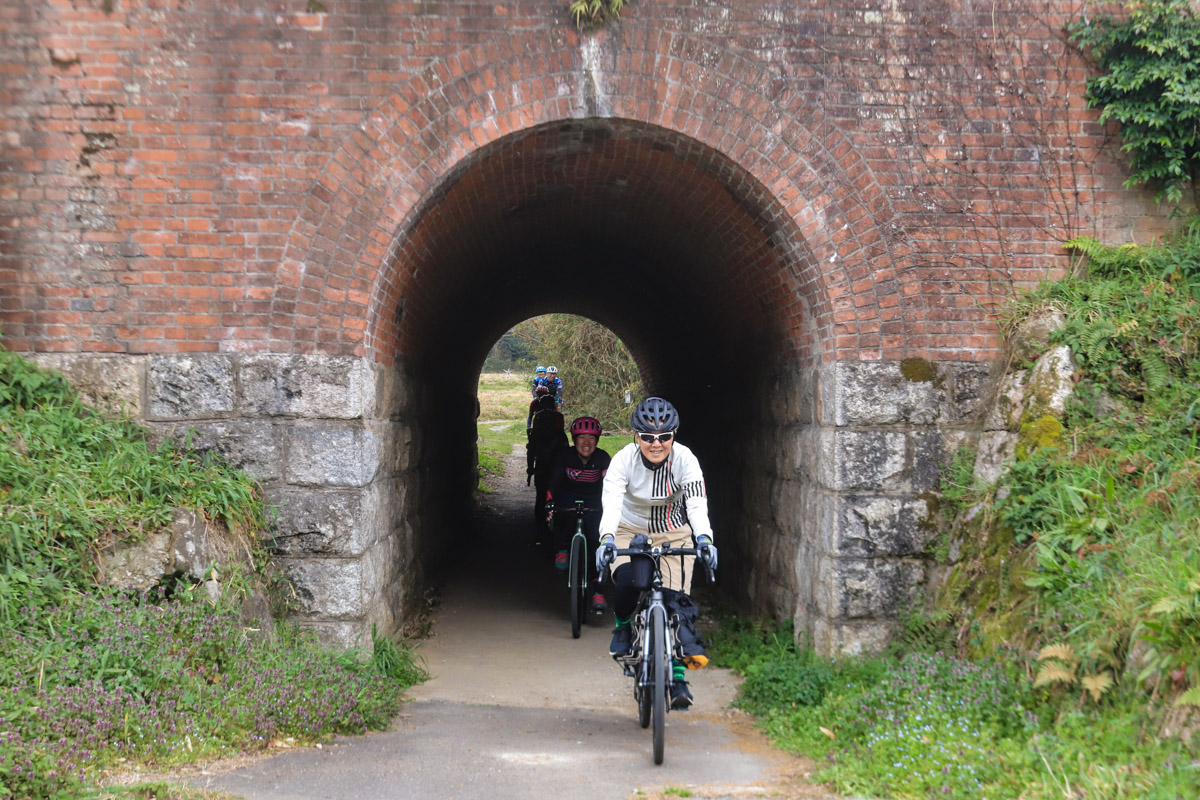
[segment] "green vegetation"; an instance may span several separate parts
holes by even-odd
[[[1097,61],[1101,74],[1088,80],[1087,97],[1090,105],[1102,109],[1100,121],[1119,121],[1124,141],[1122,149],[1130,153],[1132,172],[1126,186],[1149,184],[1174,203],[1181,201],[1183,189],[1191,184],[1196,205],[1200,208],[1200,189],[1196,186],[1200,173],[1200,18],[1190,0],[1136,0],[1127,4],[1120,15],[1105,14],[1084,17],[1067,27],[1073,41]]]
[[[276,632],[251,630],[239,611],[242,594],[263,583],[267,558],[257,545],[264,511],[259,490],[243,475],[172,444],[150,447],[143,432],[127,420],[110,420],[81,405],[65,379],[0,350],[0,618],[5,646],[0,651],[0,798],[63,798],[97,794],[90,787],[105,769],[171,765],[267,747],[284,740],[303,742],[385,726],[399,705],[401,690],[424,676],[411,652],[377,636],[368,652],[330,653],[290,625],[278,624]],[[141,595],[101,583],[94,554],[112,540],[138,540],[162,526],[176,506],[190,509],[227,525],[252,558],[217,566],[206,576],[221,588],[217,598],[182,576]],[[105,796],[197,798],[198,793],[146,787],[102,792]]]
[[[1039,412],[1029,421],[1017,459],[995,486],[975,485],[966,450],[945,471],[939,516],[960,526],[946,529],[933,548],[935,557],[948,562],[952,538],[961,552],[932,608],[910,611],[888,657],[825,660],[793,644],[790,629],[726,619],[709,651],[716,661],[746,675],[741,701],[780,746],[815,758],[819,777],[840,793],[895,798],[1196,798],[1200,793],[1200,516],[1200,223],[1192,222],[1162,246],[1109,248],[1089,239],[1071,242],[1068,249],[1087,255],[1086,270],[1043,285],[1010,305],[1005,325],[1014,327],[1031,315],[1055,308],[1067,321],[1049,343],[1069,345],[1078,362],[1078,384],[1063,418]]]
[[[541,365],[556,365],[564,385],[565,414],[568,419],[582,414],[599,418],[606,431],[627,427],[632,406],[626,406],[625,399],[627,391],[633,405],[640,401],[642,390],[640,373],[628,349],[612,331],[595,321],[574,315],[550,314],[526,320],[513,330],[529,342]],[[528,380],[532,379],[534,363],[526,366]]]
[[[531,376],[524,373],[485,373],[480,376],[478,392],[481,410],[477,430],[477,443],[479,474],[478,490],[485,493],[492,492],[487,480],[504,474],[504,457],[513,452],[514,446],[524,447],[526,441],[525,424],[531,395],[529,389]]]
[[[608,22],[617,19],[629,0],[569,0],[569,10],[578,28],[591,30],[602,26]]]

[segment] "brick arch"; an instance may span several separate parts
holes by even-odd
[[[848,139],[813,106],[794,96],[781,106],[765,94],[771,76],[750,61],[679,33],[648,30],[629,33],[615,53],[604,50],[601,40],[581,44],[572,31],[548,36],[529,34],[489,41],[436,63],[389,95],[332,157],[314,183],[292,229],[278,271],[270,319],[270,347],[273,352],[358,354],[389,364],[404,348],[393,322],[394,304],[414,277],[393,267],[401,248],[419,252],[423,244],[418,222],[434,208],[439,188],[462,174],[455,169],[503,139],[539,126],[588,118],[623,120],[670,133],[685,149],[688,141],[719,155],[753,180],[781,214],[803,252],[791,258],[793,297],[775,300],[785,304],[807,297],[807,313],[780,307],[775,311],[790,320],[788,333],[794,346],[812,359],[895,357],[906,349],[899,261],[905,257],[902,232],[884,192]],[[581,59],[581,46],[606,61],[601,74],[588,73]]]

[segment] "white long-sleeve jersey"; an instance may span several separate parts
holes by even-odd
[[[603,511],[599,529],[600,536],[616,532],[621,522],[652,534],[665,532],[690,524],[695,536],[706,535],[712,538],[704,479],[699,463],[690,449],[676,442],[663,466],[654,470],[645,466],[637,443],[630,443],[614,456],[604,480],[602,496]]]

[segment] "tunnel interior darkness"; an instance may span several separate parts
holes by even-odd
[[[428,378],[419,377],[422,427],[439,431],[437,444],[428,439],[420,446],[422,463],[436,464],[432,495],[460,508],[473,482],[475,431],[473,403],[479,371],[491,345],[516,322],[544,313],[563,312],[587,316],[610,328],[631,349],[648,393],[664,395],[679,407],[682,420],[680,440],[696,450],[705,466],[715,524],[732,525],[747,477],[742,443],[761,440],[766,425],[756,398],[766,391],[782,364],[806,363],[809,319],[796,276],[813,267],[813,257],[790,218],[766,187],[721,153],[681,134],[625,120],[585,119],[539,126],[508,136],[466,157],[421,205],[389,260],[371,333],[376,355],[415,376],[436,376],[436,392],[424,391]]]

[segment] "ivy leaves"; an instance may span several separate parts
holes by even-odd
[[[1125,186],[1146,184],[1159,189],[1156,199],[1179,203],[1189,182],[1195,194],[1200,173],[1200,19],[1186,0],[1140,0],[1129,5],[1127,18],[1104,15],[1075,22],[1067,27],[1071,39],[1096,59],[1103,74],[1088,80],[1087,97],[1090,106],[1103,109],[1099,121],[1114,120],[1122,125],[1123,150],[1130,153],[1132,173]]]

